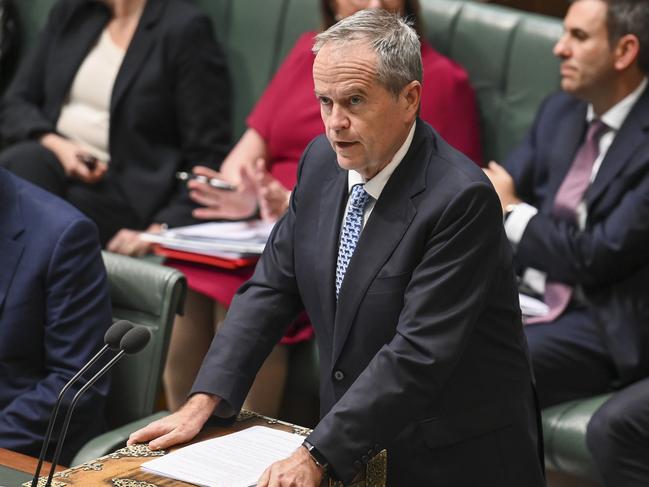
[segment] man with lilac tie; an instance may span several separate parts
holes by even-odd
[[[550,310],[546,316],[528,320],[525,330],[531,352],[541,407],[610,391],[643,378],[649,373],[649,301],[646,289],[649,278],[649,94],[646,88],[649,69],[649,0],[578,0],[572,2],[564,21],[564,32],[553,50],[561,60],[561,93],[549,97],[540,107],[534,125],[520,147],[500,166],[493,161],[485,171],[501,197],[507,235],[515,251],[515,262],[523,283],[543,297]],[[649,485],[649,467],[640,483],[628,483],[606,471],[607,466],[599,464],[608,486]],[[649,433],[649,409],[645,408],[645,428]],[[606,439],[590,444],[605,444]]]

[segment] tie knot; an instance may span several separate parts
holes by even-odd
[[[355,184],[352,188],[350,199],[349,207],[364,209],[364,208],[368,201],[370,196],[365,190],[363,184]]]
[[[595,118],[591,121],[589,125],[586,138],[591,141],[599,142],[599,139],[610,129],[607,124],[600,119]]]

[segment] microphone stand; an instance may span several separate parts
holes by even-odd
[[[63,398],[65,394],[69,389],[81,376],[85,372],[98,361],[101,356],[110,348],[109,345],[104,345],[92,358],[85,366],[81,368],[63,388],[59,394],[52,413],[50,417],[38,461],[38,465],[31,483],[31,487],[37,487],[38,483],[38,480],[51,438],[55,421]]]
[[[70,422],[73,411],[79,398],[84,393],[119,360],[126,354],[126,350],[121,350],[101,369],[87,381],[75,395],[72,400],[68,409],[57,445],[45,487],[50,487],[56,466],[58,463],[62,448]]]

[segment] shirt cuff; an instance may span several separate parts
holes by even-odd
[[[532,217],[533,217],[539,212],[536,208],[526,203],[521,203],[516,205],[515,209],[509,214],[505,223],[505,229],[508,239],[512,245],[517,245],[520,241],[527,226]]]
[[[538,295],[543,296],[545,292],[546,279],[547,275],[543,272],[533,268],[527,268],[524,272],[522,278],[522,282],[531,290]]]

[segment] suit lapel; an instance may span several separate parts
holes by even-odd
[[[129,46],[117,75],[113,89],[110,108],[111,116],[113,116],[117,106],[125,94],[128,88],[141,68],[146,63],[146,59],[155,42],[155,31],[153,27],[163,12],[167,0],[148,0],[146,4],[139,23]]]
[[[10,285],[24,250],[24,244],[20,242],[19,237],[23,232],[24,228],[19,195],[11,184],[9,178],[6,173],[0,173],[0,264],[2,267],[2,272],[0,272],[0,311],[2,310]]]
[[[319,279],[320,301],[323,307],[323,315],[327,324],[334,323],[336,311],[335,284],[335,278],[339,233],[346,203],[348,190],[347,171],[340,170],[323,182],[320,198],[320,206],[317,236],[317,242],[322,244],[322,248],[318,258],[316,266],[318,270],[317,275]]]
[[[586,124],[585,120],[587,107],[586,103],[580,103],[578,107],[560,120],[557,140],[549,150],[549,155],[548,160],[552,167],[549,167],[548,196],[544,201],[543,206],[543,212],[547,214],[551,213],[556,195],[572,164],[577,151],[583,140],[585,132]]]
[[[427,166],[420,149],[424,147],[423,140],[426,130],[422,121],[418,120],[415,136],[409,150],[404,159],[388,181],[365,226],[346,272],[337,303],[334,325],[334,339],[331,364],[335,364],[342,350],[362,300],[368,288],[403,237],[416,213],[416,208],[411,199],[425,188],[425,174]],[[335,259],[332,267],[335,275]],[[337,220],[339,225],[343,216]]]
[[[595,179],[586,194],[586,201],[589,209],[599,196],[601,196],[620,172],[632,159],[633,154],[648,140],[646,131],[649,126],[649,89],[646,89],[629,113],[606,154]]]

